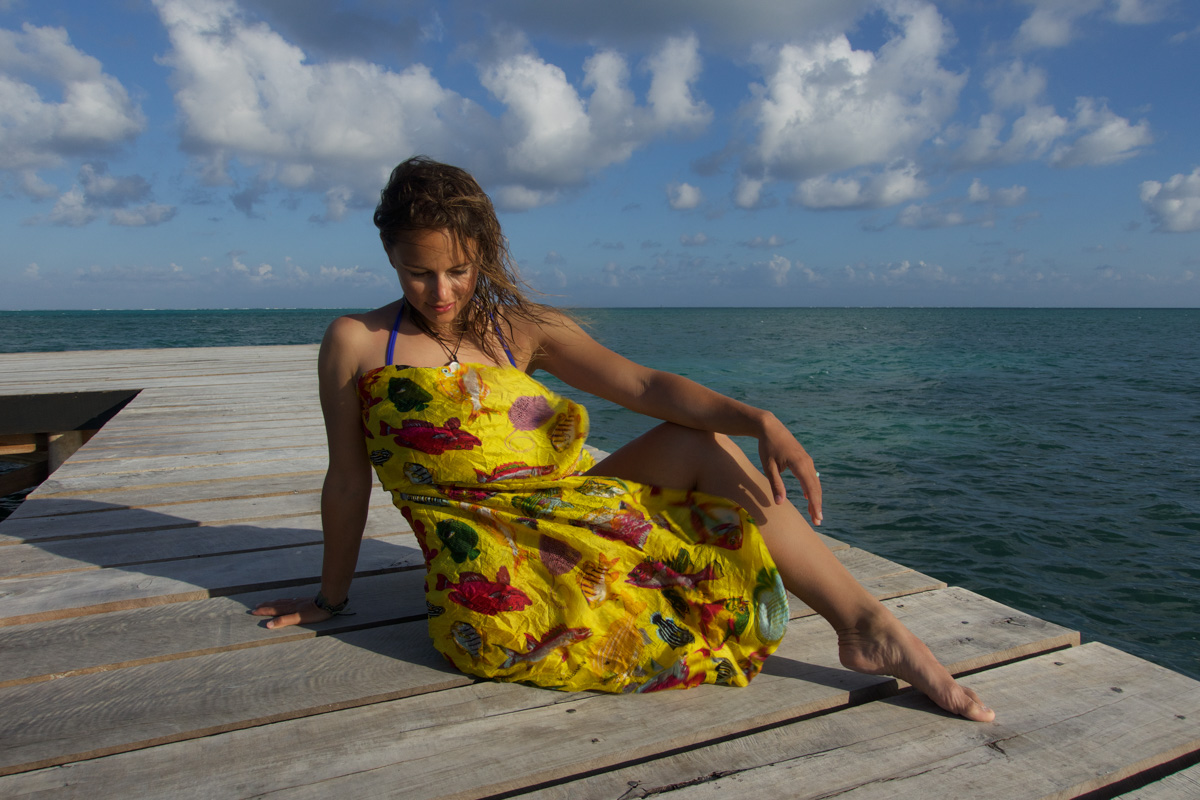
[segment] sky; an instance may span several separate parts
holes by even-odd
[[[380,190],[394,164],[419,153],[469,169],[491,195],[523,277],[544,301],[566,306],[1200,306],[1200,4],[1188,0],[611,0],[601,3],[552,0],[0,0],[0,309],[375,307],[400,293],[370,218]]]

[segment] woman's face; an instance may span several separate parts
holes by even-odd
[[[434,328],[448,327],[473,299],[477,276],[477,269],[473,260],[473,252],[463,252],[445,230],[421,230],[403,233],[387,252],[391,264],[397,271],[404,295],[410,306],[423,316]]]

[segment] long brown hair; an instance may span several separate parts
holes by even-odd
[[[539,321],[544,318],[544,306],[529,300],[510,253],[491,200],[472,176],[463,169],[435,161],[424,156],[415,156],[401,163],[393,170],[374,213],[374,220],[384,248],[388,252],[405,233],[428,230],[445,230],[463,253],[473,253],[477,274],[473,300],[462,313],[459,324],[479,341],[487,354],[499,363],[506,361],[498,352],[492,322],[507,324],[511,338],[513,320]],[[424,332],[435,335],[427,320],[413,309],[412,320]]]

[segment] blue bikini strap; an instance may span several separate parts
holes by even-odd
[[[494,329],[511,365],[515,367],[517,366],[512,353],[501,331],[501,328],[494,315],[489,313],[489,317],[493,324]]]
[[[389,338],[386,355],[386,365],[389,366],[393,364],[393,359],[394,347],[400,325],[403,318],[405,304],[403,301],[396,316]]]
[[[391,366],[393,363],[394,347],[398,332],[400,326],[403,318],[404,310],[406,304],[402,303],[398,312],[391,330],[387,347],[386,358],[386,365]],[[489,314],[496,333],[510,363],[513,367],[517,366],[512,353],[502,333],[500,325],[495,319],[494,315]]]

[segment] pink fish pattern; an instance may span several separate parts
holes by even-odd
[[[789,609],[761,535],[745,511],[723,498],[586,473],[595,463],[584,447],[589,418],[583,406],[556,395],[517,369],[462,363],[455,368],[381,368],[368,373],[358,384],[369,460],[411,528],[426,566],[427,622],[433,646],[457,668],[469,674],[571,691],[644,692],[686,688],[704,683],[744,687],[760,670],[786,624]]]

